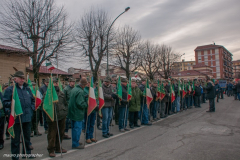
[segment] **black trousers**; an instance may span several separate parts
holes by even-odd
[[[170,114],[171,110],[171,102],[166,102],[166,105],[165,114]]]
[[[15,123],[13,128],[14,130],[15,138],[12,138],[11,136],[11,153],[15,155],[20,154],[20,138],[22,138],[21,134],[21,130],[20,123]],[[31,122],[25,122],[23,123],[22,124],[22,128],[25,142],[26,150],[27,153],[26,154],[31,154],[31,151],[29,147],[30,145],[31,126]],[[24,148],[23,144],[23,140],[22,142],[22,154],[25,154]],[[15,160],[19,159],[16,157],[11,158],[14,160],[17,159]],[[17,117],[18,119],[18,116]]]
[[[195,94],[194,99],[195,103],[195,107],[201,107],[200,104],[200,102],[201,96],[196,96]]]
[[[4,133],[5,129],[4,131],[5,121],[5,116],[4,116],[0,118],[0,144],[4,144],[4,139],[3,136],[4,138]],[[1,102],[0,101],[0,103],[1,103]]]
[[[134,125],[137,125],[138,119],[138,111],[134,111],[136,112],[129,112],[129,125],[130,127]]]
[[[213,99],[209,99],[209,111],[215,111],[215,104],[214,97]]]

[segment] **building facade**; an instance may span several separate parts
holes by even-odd
[[[194,65],[196,64],[195,61],[185,61],[184,59],[180,62],[173,62],[173,64],[171,68],[172,68],[172,70],[173,74],[181,72],[181,71],[192,70]]]
[[[240,78],[240,60],[235,60],[237,61],[232,61],[233,63],[233,78]]]
[[[199,46],[194,50],[195,52],[195,58],[196,64],[204,64],[213,68],[213,78],[220,79],[225,79],[229,80],[233,79],[233,68],[232,57],[232,53],[227,50],[224,46],[220,45],[211,44],[209,45]]]

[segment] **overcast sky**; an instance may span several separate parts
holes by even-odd
[[[112,19],[115,19],[127,7],[131,7],[131,9],[120,17],[115,23],[115,27],[126,25],[129,25],[140,32],[143,39],[150,40],[156,43],[162,44],[163,43],[172,46],[176,52],[187,54],[182,57],[188,60],[195,60],[194,54],[194,50],[197,46],[202,45],[210,44],[214,42],[218,45],[224,45],[233,55],[233,60],[240,59],[240,0],[54,0],[59,6],[63,5],[68,13],[70,21],[76,21],[88,10],[92,7],[98,7],[107,11]]]

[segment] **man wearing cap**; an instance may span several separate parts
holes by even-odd
[[[54,118],[53,122],[47,115],[46,119],[48,124],[48,136],[47,134],[48,145],[47,149],[49,153],[49,157],[54,157],[56,156],[55,153],[61,153],[60,143],[62,143],[62,140],[64,135],[65,123],[66,117],[68,113],[68,109],[67,102],[65,98],[64,93],[61,91],[60,90],[58,84],[58,79],[57,77],[53,77],[53,84],[55,89],[58,96],[58,102],[53,104],[55,108],[56,106],[56,110],[54,107]],[[62,148],[62,153],[66,153],[68,151]],[[59,129],[60,137],[60,141],[59,143],[58,130]],[[44,102],[45,95],[47,94],[43,95],[43,100]]]
[[[73,88],[70,95],[68,113],[68,118],[71,119],[72,123],[71,125],[72,127],[72,148],[75,149],[84,149],[84,146],[79,144],[79,142],[82,130],[83,125],[84,113],[88,106],[85,96],[84,89],[88,83],[86,78],[84,77],[82,77],[80,81],[80,84],[76,85],[77,86]]]
[[[209,100],[209,106],[210,106],[208,111],[205,112],[215,112],[215,100],[214,102],[215,94],[215,90],[214,83],[209,79],[211,78],[207,77],[207,88],[206,86],[207,93],[207,97]]]
[[[141,126],[137,123],[138,121],[138,112],[140,111],[141,105],[142,92],[141,91],[138,87],[136,83],[136,81],[137,80],[133,79],[131,81],[132,92],[132,96],[131,99],[129,103],[129,124],[130,128],[139,127]]]
[[[145,125],[149,125],[149,126],[153,124],[150,122],[149,121],[148,108],[146,102],[146,98],[142,98],[141,101],[141,109],[139,113],[140,118],[140,120],[142,116],[142,119],[141,124]],[[139,89],[143,92],[144,92],[146,83],[146,79],[144,78],[143,77],[142,82],[139,86]]]
[[[75,84],[75,79],[73,78],[69,78],[69,85],[66,86],[63,91],[65,98],[67,102],[67,104],[69,104],[70,94],[72,89],[74,88]],[[67,116],[66,120],[65,129],[65,133],[63,139],[72,139],[70,138],[72,137],[68,136],[68,132],[70,121],[70,120]]]
[[[45,79],[45,81],[43,82],[43,86],[41,86],[39,90],[42,95],[44,95],[46,93],[49,82],[49,78]],[[43,111],[42,111],[44,123],[45,134],[47,134],[48,130],[48,127],[46,119],[46,113]],[[42,105],[41,108],[42,110]]]
[[[31,153],[30,143],[31,127],[31,121],[33,113],[35,109],[35,100],[31,91],[27,84],[25,82],[25,77],[23,72],[21,71],[16,71],[16,73],[12,76],[14,76],[15,86],[17,90],[21,105],[23,113],[20,117],[22,126],[25,143],[26,149],[28,156],[34,158],[34,157]],[[21,130],[19,118],[18,117],[15,119],[15,123],[13,128],[14,130],[15,138],[11,138],[11,153],[14,155],[20,154],[20,140]],[[7,108],[11,109],[13,90],[13,86],[6,88],[3,98],[2,102],[4,107]],[[12,159],[19,159],[19,157],[12,157]],[[23,149],[22,153],[24,154],[25,152],[23,148],[21,149]]]
[[[114,104],[113,94],[113,88],[111,84],[111,79],[110,77],[106,77],[102,86],[104,99],[105,103],[104,107],[101,109],[102,113],[102,135],[104,138],[108,138],[114,134],[110,133],[109,132],[109,127],[112,117],[113,108]]]

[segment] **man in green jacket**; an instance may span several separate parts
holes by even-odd
[[[67,102],[67,105],[69,105],[70,94],[72,89],[74,88],[75,84],[75,79],[73,78],[69,78],[69,85],[66,86],[63,91],[64,94]],[[72,139],[70,138],[72,137],[68,136],[68,132],[69,126],[68,128],[70,121],[70,120],[67,116],[66,120],[65,129],[65,133],[63,139]]]
[[[138,120],[138,112],[140,111],[141,103],[142,92],[141,91],[138,87],[136,83],[136,80],[134,79],[133,78],[131,82],[132,92],[132,97],[129,104],[130,105],[129,108],[129,124],[130,128],[139,127],[140,127],[140,124],[139,126],[137,122]]]
[[[69,103],[68,118],[72,120],[72,148],[75,149],[84,149],[84,146],[79,144],[79,142],[82,130],[84,116],[85,110],[86,110],[88,106],[85,96],[84,89],[88,83],[86,78],[82,77],[80,81],[80,84],[78,85],[71,91]]]

